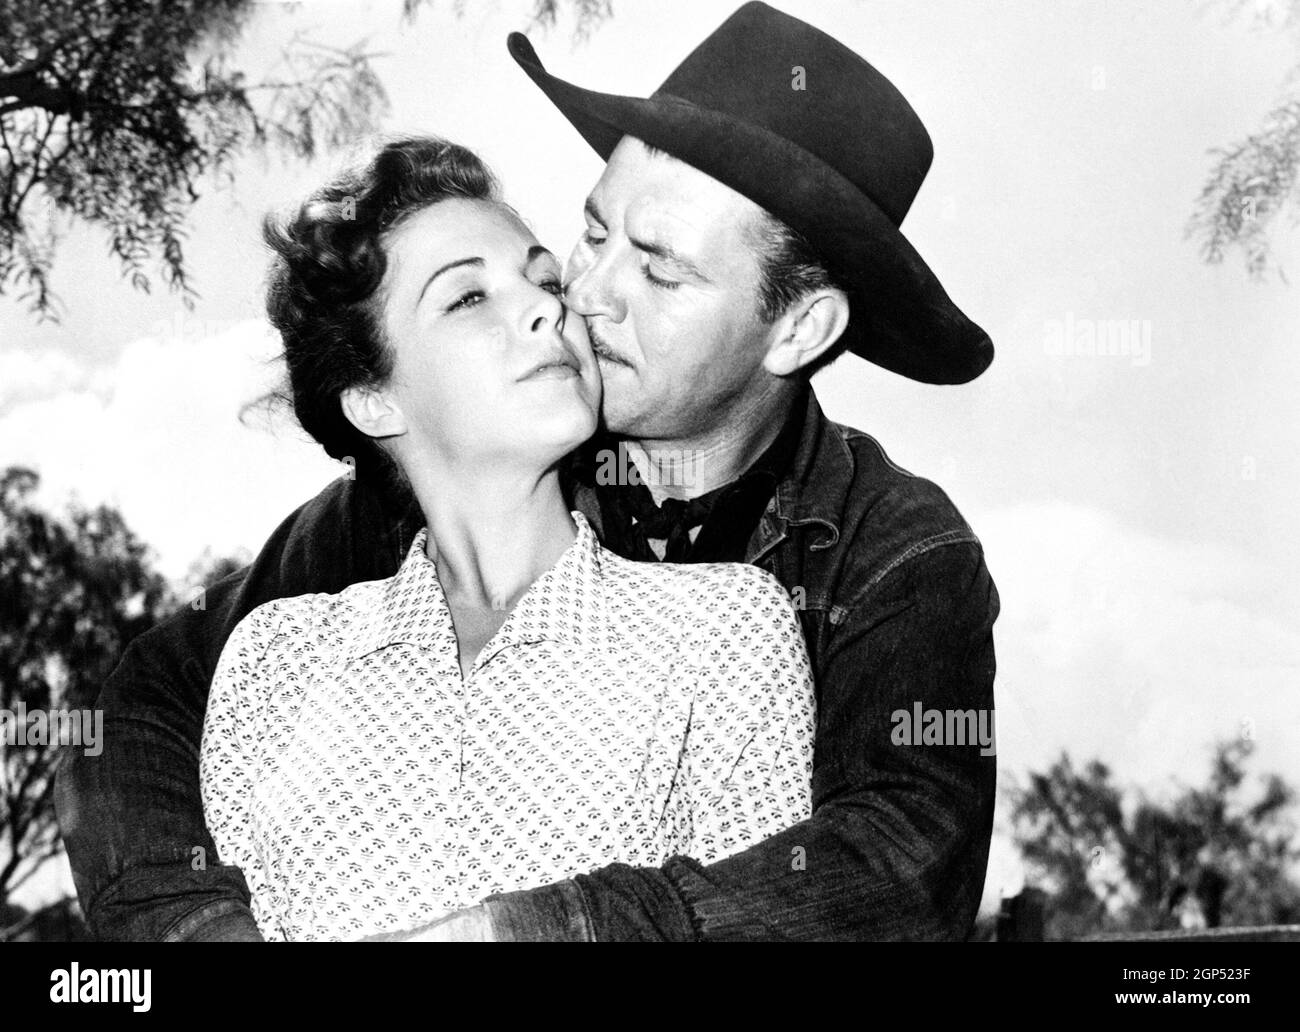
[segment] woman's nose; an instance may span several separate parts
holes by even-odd
[[[524,324],[529,333],[534,334],[546,332],[553,328],[558,331],[563,330],[566,312],[564,303],[558,294],[541,286],[535,286],[535,295],[524,313]]]

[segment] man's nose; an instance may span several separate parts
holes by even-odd
[[[603,316],[614,322],[621,322],[626,314],[626,306],[613,281],[610,251],[606,250],[598,255],[589,255],[583,260],[576,255],[571,257],[566,273],[565,301],[574,311],[586,317]]]

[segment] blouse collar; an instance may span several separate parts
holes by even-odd
[[[576,529],[576,538],[555,563],[530,586],[476,660],[476,668],[507,647],[550,640],[583,648],[603,648],[608,640],[602,572],[602,548],[585,517],[576,510],[571,513]],[[357,634],[351,636],[350,660],[399,642],[423,647],[456,660],[456,641],[450,612],[436,572],[436,563],[426,554],[427,526],[417,533],[398,572],[387,581],[373,609],[363,615]]]

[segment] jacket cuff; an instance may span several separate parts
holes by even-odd
[[[782,938],[773,925],[751,913],[750,909],[735,902],[727,891],[713,882],[705,868],[694,860],[681,856],[672,858],[663,870],[681,897],[690,916],[692,929],[698,941],[770,941]]]
[[[582,891],[574,881],[565,881],[536,889],[493,895],[483,901],[495,941],[553,941],[586,942],[595,941],[592,924]]]
[[[127,869],[94,898],[88,901],[83,898],[83,906],[92,934],[100,941],[178,941],[192,939],[209,919],[242,912],[251,927],[256,928],[249,906],[249,895],[246,883],[238,868],[226,865],[212,865],[207,870],[193,871],[188,863],[144,864]]]
[[[249,908],[237,902],[228,900],[219,900],[204,905],[175,923],[162,937],[165,942],[191,941],[222,942],[260,942],[265,941]]]

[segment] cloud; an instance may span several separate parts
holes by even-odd
[[[271,361],[279,350],[272,330],[265,322],[207,323],[179,318],[155,325],[155,334],[126,345],[116,365],[93,376],[61,353],[43,357],[6,355],[4,368],[14,367],[22,376],[22,400],[11,403],[0,418],[0,464],[29,464],[42,475],[42,499],[55,507],[72,494],[85,504],[116,504],[136,532],[158,552],[161,569],[170,576],[180,576],[206,548],[219,555],[258,549],[277,522],[341,472],[287,417],[271,427],[265,420],[239,421],[240,408],[274,385],[278,371]]]
[[[86,389],[92,381],[92,375],[68,354],[60,350],[43,351],[27,348],[17,348],[0,353],[0,416],[19,405],[55,396],[73,389]]]
[[[1300,781],[1300,723],[1291,687],[1300,668],[1300,619],[1285,610],[1285,593],[1268,591],[1277,578],[1260,560],[1218,545],[1155,536],[1129,527],[1112,514],[1059,503],[1037,503],[985,514],[978,525],[1004,608],[994,633],[998,652],[999,757],[1038,763],[1063,748],[1113,761],[1124,775],[1146,781],[1173,772],[1193,778],[1202,773],[1212,740],[1241,733],[1244,721],[1251,721],[1264,758],[1289,767],[1293,780]]]
[[[1300,669],[1300,617],[1287,608],[1284,580],[1260,561],[1230,548],[1143,533],[1108,512],[1045,501],[980,514],[977,525],[1003,606],[996,627],[999,785],[1004,789],[1031,769],[1042,770],[1065,749],[1077,764],[1096,757],[1111,766],[1116,781],[1159,797],[1206,779],[1214,741],[1245,734],[1259,746],[1249,768],[1255,776],[1269,770],[1300,786],[1300,720],[1295,688]],[[1015,892],[1021,877],[1015,853],[1005,835],[1005,798],[999,798],[998,817],[1003,833],[994,843],[984,906],[995,906],[999,891]]]

